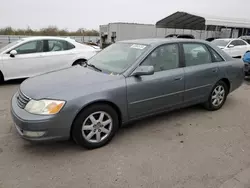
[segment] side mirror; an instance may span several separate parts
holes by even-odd
[[[17,51],[15,50],[11,50],[10,53],[10,57],[15,57],[16,54],[17,56]]]
[[[232,48],[235,46],[231,44],[227,47]]]
[[[154,67],[152,66],[140,66],[136,68],[132,74],[132,76],[136,76],[149,75],[153,75],[154,73]]]

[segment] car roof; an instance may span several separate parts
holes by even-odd
[[[245,39],[250,39],[250,36],[242,36],[238,38]]]
[[[61,37],[47,36],[32,36],[30,37],[29,37],[21,38],[26,41],[34,40],[49,39],[61,40],[65,40],[74,41],[74,39],[66,37]]]
[[[158,45],[167,43],[171,43],[186,42],[194,42],[207,43],[207,42],[203,40],[193,39],[174,38],[151,38],[147,39],[142,39],[130,40],[120,41],[120,43],[132,43],[136,44],[153,45]]]
[[[221,40],[230,41],[235,39],[237,38],[218,38],[214,40]]]

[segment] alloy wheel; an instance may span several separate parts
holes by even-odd
[[[215,87],[214,91],[213,89],[211,100],[212,100],[212,104],[216,107],[220,106],[223,102],[225,97],[225,88],[221,85],[217,85],[219,86]]]
[[[102,141],[106,138],[108,137],[112,130],[113,122],[113,121],[110,115],[107,113],[103,111],[99,111],[91,114],[85,119],[82,125],[82,134],[83,136],[88,142],[93,143],[98,143]]]

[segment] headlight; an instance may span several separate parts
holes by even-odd
[[[65,101],[51,100],[38,100],[40,101],[34,100],[30,100],[24,109],[30,113],[35,114],[50,115],[57,114],[63,107],[65,103]]]

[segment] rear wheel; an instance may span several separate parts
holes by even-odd
[[[1,71],[0,72],[0,83],[1,85],[4,81],[4,77]]]
[[[221,81],[219,81],[213,88],[211,93],[210,94],[208,101],[204,104],[205,108],[208,110],[214,111],[219,109],[223,106],[225,102],[229,91],[228,92],[228,88],[225,82]]]
[[[83,64],[87,61],[83,59],[78,59],[80,60],[76,60],[72,65],[72,66],[79,65],[85,65]]]
[[[114,136],[117,130],[118,130],[119,124],[118,116],[116,112],[113,108],[108,105],[102,104],[98,104],[89,107],[84,110],[79,114],[74,122],[72,130],[72,136],[75,141],[80,145],[88,149],[93,149],[101,147],[107,144]]]

